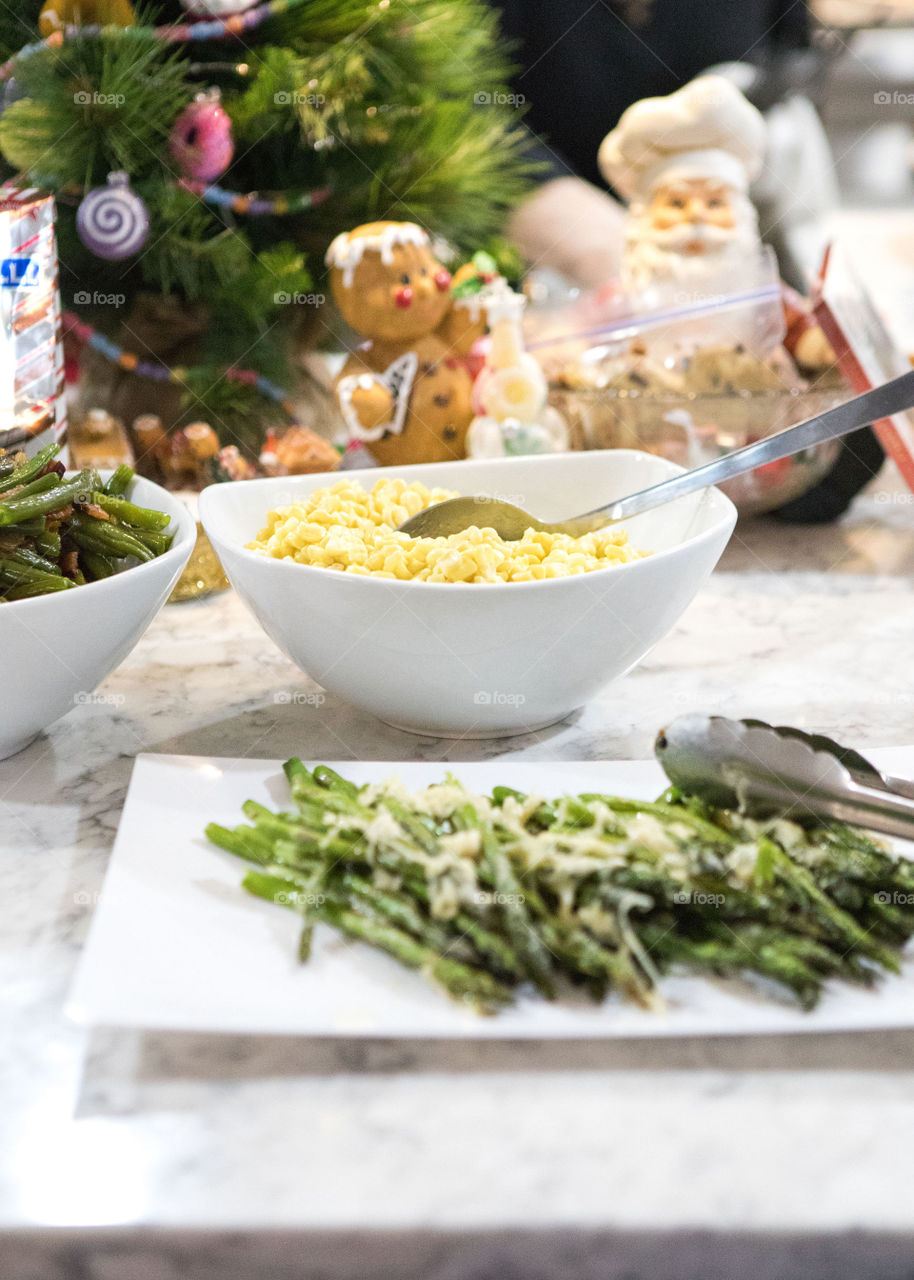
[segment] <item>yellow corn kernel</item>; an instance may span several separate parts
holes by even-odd
[[[390,579],[438,582],[499,582],[530,581],[574,575],[639,558],[643,553],[631,550],[624,529],[601,530],[578,539],[529,529],[518,542],[503,542],[492,528],[474,526],[453,536],[433,539],[413,539],[397,531],[397,526],[413,514],[456,495],[444,489],[433,489],[395,477],[381,477],[369,493],[352,480],[340,479],[299,502],[268,512],[264,527],[250,546],[266,555],[357,574],[379,576]]]

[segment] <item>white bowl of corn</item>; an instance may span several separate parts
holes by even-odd
[[[716,489],[687,497],[587,538],[572,540],[528,533],[521,542],[505,543],[481,528],[444,540],[408,539],[395,526],[433,501],[455,494],[497,496],[551,521],[579,513],[677,474],[682,468],[654,455],[624,449],[535,457],[477,460],[211,485],[200,497],[201,519],[233,585],[278,647],[324,688],[405,731],[436,736],[487,737],[523,733],[558,721],[588,701],[601,687],[628,671],[668,632],[715,566],[735,524],[735,507]]]

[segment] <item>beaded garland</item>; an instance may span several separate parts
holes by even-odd
[[[247,216],[284,216],[299,213],[324,202],[334,194],[334,188],[329,186],[305,192],[275,193],[268,195],[255,192],[245,193],[235,192],[214,184],[179,178],[174,185],[190,192],[207,204]],[[76,184],[68,184],[59,194],[58,198],[70,203],[82,196],[86,189]]]
[[[183,179],[178,185],[198,196],[206,203],[244,215],[261,216],[293,214],[307,209],[325,201],[332,193],[332,187],[326,187],[306,192],[263,196],[257,193],[243,194],[230,191],[217,185]]]
[[[241,36],[259,26],[264,21],[301,5],[306,0],[266,0],[266,2],[244,12],[217,19],[186,23],[170,24],[153,28],[154,35],[165,43],[184,43],[209,41]],[[110,26],[95,23],[83,25],[68,25],[42,40],[27,45],[0,67],[0,80],[5,80],[11,75],[17,61],[47,48],[61,47],[68,39],[96,38],[111,30]],[[118,28],[125,38],[148,34],[148,28],[141,26]]]
[[[188,370],[181,367],[171,367],[143,359],[121,347],[81,320],[73,312],[64,312],[62,318],[65,329],[79,341],[126,371],[151,380],[182,386],[186,385]],[[229,367],[222,371],[227,380],[255,387],[262,394],[281,406],[293,424],[298,425],[293,405],[283,389],[255,371]]]

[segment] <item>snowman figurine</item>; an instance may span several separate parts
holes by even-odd
[[[468,431],[467,446],[469,456],[479,458],[562,452],[568,448],[569,439],[566,425],[557,411],[547,405],[548,385],[537,360],[525,350],[521,322],[526,299],[501,282],[485,293],[485,305],[490,331],[490,345],[485,364],[474,387],[475,416]]]

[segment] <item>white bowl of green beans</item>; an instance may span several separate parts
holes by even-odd
[[[194,547],[196,524],[185,506],[167,491],[121,467],[115,473],[65,472],[57,460],[55,445],[29,459],[6,454],[0,462],[0,760],[21,751],[46,727],[84,701],[130,652],[170,594]]]

